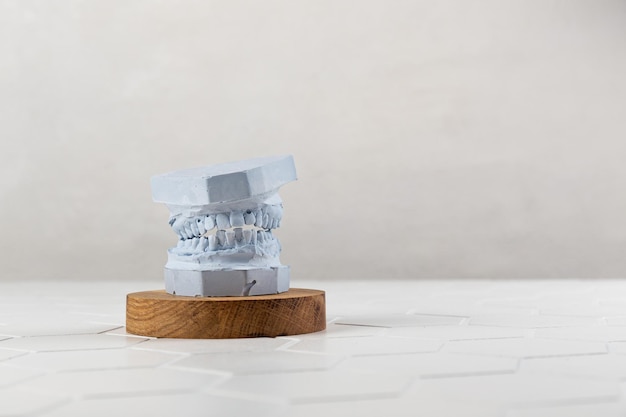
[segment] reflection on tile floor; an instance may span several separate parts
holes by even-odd
[[[328,330],[314,334],[272,338],[225,340],[187,340],[146,338],[128,334],[124,330],[125,295],[129,292],[160,288],[160,283],[133,282],[83,283],[56,282],[52,283],[14,282],[0,284],[0,416],[52,417],[132,415],[137,416],[310,416],[478,416],[483,417],[626,416],[626,281],[615,280],[509,281],[459,281],[383,282],[297,282],[295,286],[327,290]]]

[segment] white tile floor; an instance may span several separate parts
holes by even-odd
[[[349,416],[470,416],[491,417],[626,416],[626,280],[584,281],[530,281],[316,282],[297,282],[293,285],[327,290],[328,330],[319,333],[287,337],[231,340],[191,340],[157,339],[128,335],[124,329],[125,294],[129,292],[160,288],[159,282],[81,283],[0,283],[0,416],[31,416],[54,417],[131,415],[138,416]]]

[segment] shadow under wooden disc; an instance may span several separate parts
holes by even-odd
[[[172,295],[160,290],[131,293],[127,295],[126,312],[126,328],[129,333],[152,337],[214,339],[256,337],[271,337],[311,333],[326,329],[325,292],[319,290],[291,288],[286,292],[278,294],[242,297],[192,297]]]

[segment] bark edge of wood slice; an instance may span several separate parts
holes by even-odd
[[[144,336],[170,338],[212,339],[263,337],[272,337],[310,333],[325,330],[326,324],[325,291],[310,289],[291,288],[286,292],[277,294],[241,297],[192,297],[171,295],[163,290],[144,291],[126,294],[126,328],[128,333]]]

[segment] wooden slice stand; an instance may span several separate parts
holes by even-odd
[[[129,333],[151,337],[219,339],[226,338],[271,337],[309,333],[320,331],[326,329],[325,292],[319,290],[290,288],[287,292],[278,294],[242,297],[192,297],[172,295],[161,290],[132,293],[127,295],[126,316],[126,326]]]

